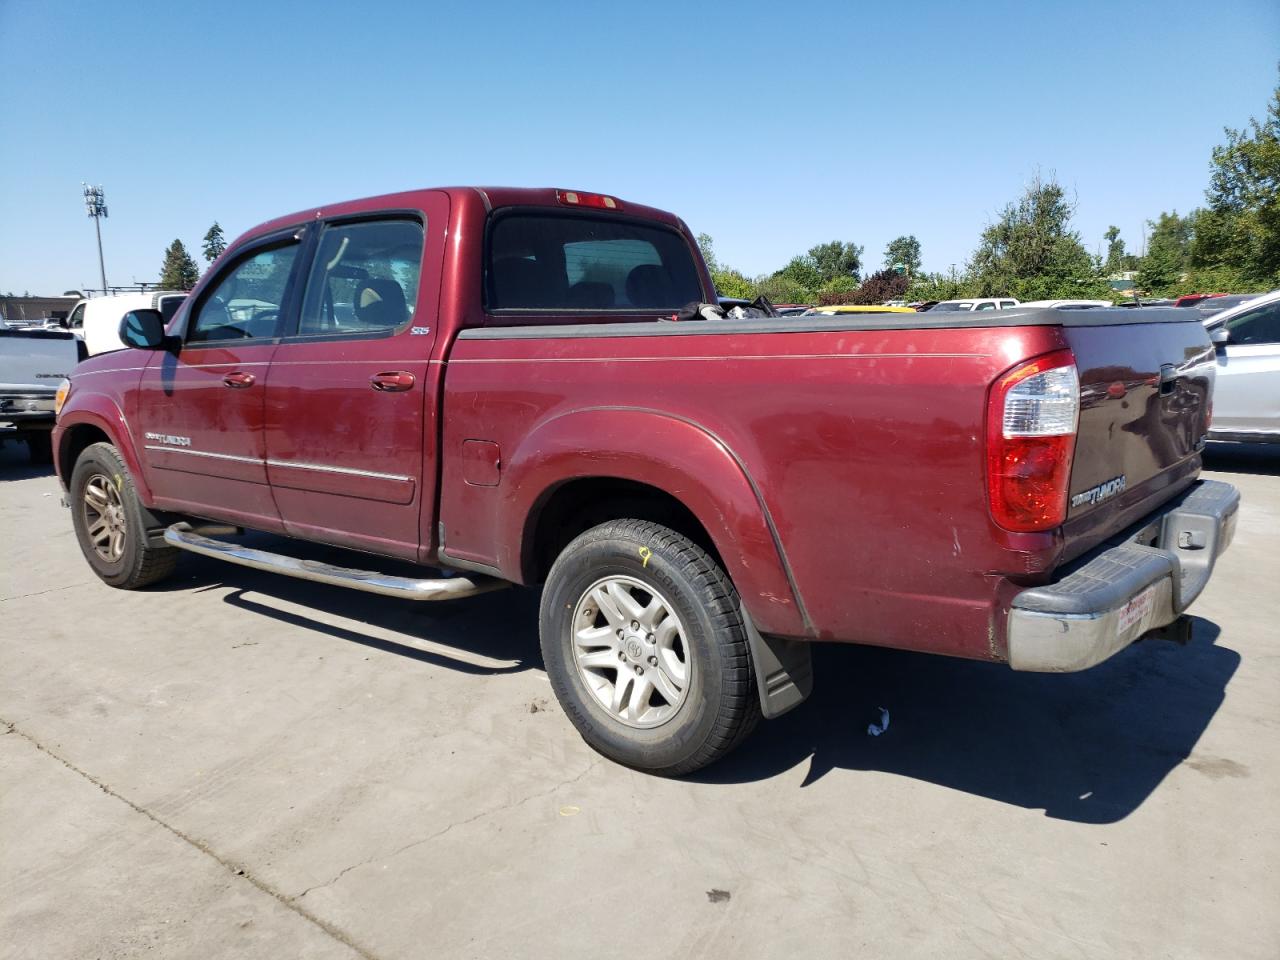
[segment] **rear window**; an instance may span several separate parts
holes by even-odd
[[[489,310],[600,311],[674,310],[704,297],[692,251],[681,233],[652,224],[604,217],[540,212],[516,212],[496,217],[490,231],[486,272],[486,303]]]

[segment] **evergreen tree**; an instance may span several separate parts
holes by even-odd
[[[175,239],[165,251],[159,282],[162,289],[179,290],[190,290],[199,279],[199,270],[197,265],[188,253],[180,239]]]
[[[218,222],[215,221],[204,236],[203,243],[203,254],[206,261],[211,264],[227,249],[223,231]]]

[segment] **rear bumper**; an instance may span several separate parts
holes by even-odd
[[[1141,522],[1136,530],[1096,554],[1056,582],[1020,592],[1014,599],[1008,622],[1009,663],[1016,670],[1051,672],[1079,671],[1101,662],[1150,631],[1168,625],[1183,613],[1205,587],[1218,557],[1229,546],[1234,535],[1240,498],[1237,489],[1228,483],[1203,480]]]

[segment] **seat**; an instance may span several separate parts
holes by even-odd
[[[567,292],[565,306],[569,308],[586,309],[608,309],[613,307],[615,303],[615,296],[613,286],[605,282],[595,282],[581,281],[570,286]]]
[[[677,306],[668,275],[663,266],[652,264],[644,264],[631,269],[626,281],[626,294],[632,306],[646,308],[666,308]]]
[[[394,280],[374,277],[364,280],[356,288],[353,305],[356,320],[366,327],[379,329],[396,328],[403,324],[408,316],[407,304],[402,287]]]

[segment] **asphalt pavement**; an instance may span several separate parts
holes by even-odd
[[[55,478],[12,445],[0,450],[0,805],[0,958],[170,958],[735,957],[1260,958],[1280,955],[1280,449],[1215,449],[1207,475],[1239,484],[1245,499],[1236,540],[1198,603],[1192,644],[1141,643],[1088,672],[1064,676],[1018,675],[1004,667],[873,648],[819,647],[811,702],[762,728],[728,760],[681,782],[656,779],[608,763],[584,746],[555,703],[539,661],[535,592],[520,589],[435,606],[358,594],[186,556],[170,583],[132,594],[101,585],[80,556]],[[869,736],[884,707],[889,729]]]

